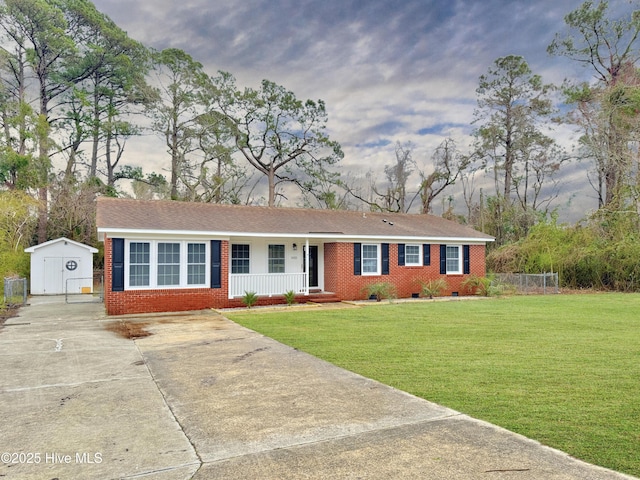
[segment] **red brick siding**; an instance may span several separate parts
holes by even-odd
[[[469,294],[461,284],[469,275],[440,275],[439,245],[431,245],[431,261],[429,266],[398,266],[398,244],[389,244],[389,275],[354,275],[353,267],[353,243],[329,243],[324,245],[325,269],[325,290],[336,293],[342,300],[361,299],[366,298],[366,286],[372,283],[383,282],[389,282],[396,286],[398,298],[408,298],[414,293],[420,293],[420,283],[443,277],[450,287],[442,294],[449,295],[457,291],[460,295]],[[471,275],[485,276],[485,245],[470,245],[470,263]]]
[[[449,288],[443,295],[451,295],[453,291],[462,295],[467,294],[461,284],[468,275],[439,275],[439,245],[431,245],[431,266],[398,266],[398,244],[390,244],[389,275],[372,276],[354,275],[353,266],[353,243],[325,243],[324,248],[324,290],[335,293],[342,300],[364,299],[366,285],[378,282],[390,282],[396,286],[398,297],[406,298],[420,291],[420,282],[442,277],[447,281]],[[227,279],[229,274],[229,242],[223,241],[221,246],[222,262],[222,288],[131,290],[116,292],[111,291],[111,272],[112,250],[111,239],[105,238],[104,244],[105,272],[105,307],[108,315],[195,310],[211,308],[243,307],[241,298],[229,299]],[[485,276],[485,245],[470,245],[470,259],[471,273],[480,276]],[[285,303],[282,296],[261,297],[256,305],[269,305]],[[297,296],[296,300],[301,303],[314,298]]]
[[[111,239],[105,238],[105,251],[104,255],[105,261],[105,307],[108,315],[116,315],[140,313],[200,310],[210,308],[223,308],[230,304],[228,297],[228,286],[224,280],[228,278],[229,252],[229,245],[227,241],[222,241],[221,248],[221,262],[222,288],[163,289],[143,290],[128,290],[114,293],[111,289],[111,278],[112,244]]]

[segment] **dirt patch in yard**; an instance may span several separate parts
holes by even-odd
[[[107,323],[105,329],[112,332],[121,337],[128,339],[135,339],[147,337],[154,334],[152,328],[157,325],[174,324],[185,324],[206,323],[209,328],[216,330],[225,328],[221,321],[223,318],[218,315],[188,314],[170,314],[166,316],[153,316],[139,319],[133,318],[122,319]]]
[[[126,339],[134,339],[146,337],[153,334],[145,329],[151,324],[148,322],[117,321],[109,323],[105,326],[106,330],[110,331]]]
[[[0,306],[0,330],[1,330],[4,323],[7,319],[14,317],[18,315],[19,307],[11,306]]]

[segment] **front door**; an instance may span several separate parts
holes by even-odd
[[[318,245],[309,245],[309,288],[316,288],[319,286],[318,277]],[[306,272],[306,254],[304,257],[304,268]]]

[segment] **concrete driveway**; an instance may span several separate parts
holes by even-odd
[[[54,297],[35,298],[0,330],[0,479],[212,479],[363,478],[384,479],[407,478],[436,479],[622,479],[631,477],[580,462],[563,453],[497,427],[415,397],[341,369],[237,325],[212,312],[106,318],[102,304],[66,304]],[[152,335],[132,340],[113,332],[147,332]]]

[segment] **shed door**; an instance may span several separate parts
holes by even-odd
[[[60,294],[64,293],[63,286],[63,259],[60,257],[44,257],[44,271],[43,294]]]
[[[81,272],[80,265],[80,257],[44,257],[44,286],[43,293],[49,295],[64,294],[68,284],[69,293],[80,293],[79,282],[69,281],[66,280],[79,277]]]

